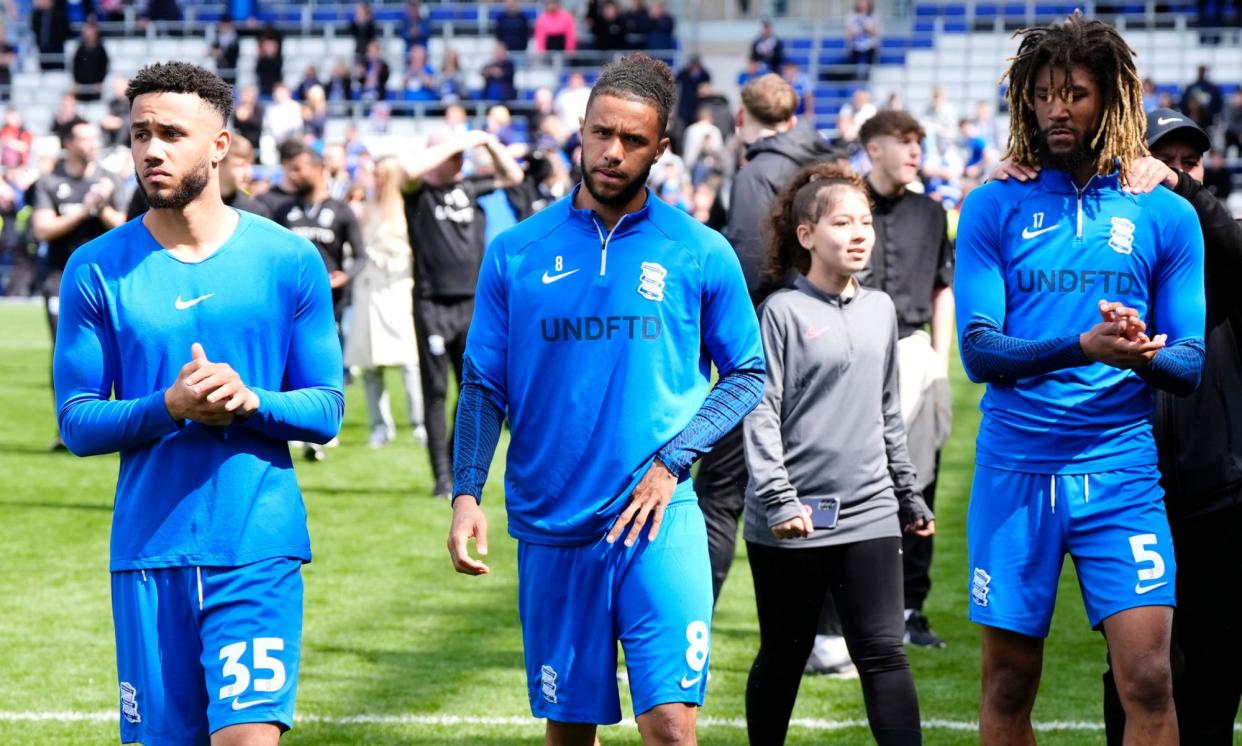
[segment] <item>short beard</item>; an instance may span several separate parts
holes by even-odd
[[[581,170],[583,182],[591,196],[601,204],[613,207],[620,207],[628,204],[640,190],[644,189],[654,162],[650,163],[632,180],[624,185],[620,191],[614,196],[607,196],[601,193],[596,184],[592,173],[585,163],[585,154],[581,153],[579,166]]]
[[[156,190],[143,186],[143,190],[150,208],[157,209],[182,209],[197,198],[204,190],[211,176],[211,170],[206,158],[198,166],[187,173],[171,193],[166,195],[160,195]]]
[[[1073,173],[1083,166],[1095,163],[1102,151],[1098,148],[1092,148],[1080,141],[1075,142],[1074,146],[1070,151],[1062,153],[1054,153],[1049,145],[1046,132],[1040,132],[1038,142],[1040,155],[1045,165],[1053,169]]]

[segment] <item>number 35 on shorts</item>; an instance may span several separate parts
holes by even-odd
[[[272,637],[259,637],[249,641],[239,641],[224,646],[220,649],[219,658],[223,663],[221,673],[225,680],[231,680],[219,689],[219,700],[233,699],[232,708],[237,710],[273,701],[257,696],[244,701],[241,696],[252,690],[256,694],[278,692],[286,683],[286,670],[284,664],[273,654],[284,650],[286,644],[282,638]]]
[[[1130,546],[1135,561],[1138,566],[1137,573],[1138,581],[1133,588],[1136,594],[1142,595],[1168,584],[1168,580],[1165,576],[1166,568],[1163,556],[1154,547],[1158,542],[1158,538],[1154,533],[1132,535],[1129,539]]]

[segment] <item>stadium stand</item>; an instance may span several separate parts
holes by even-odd
[[[1115,23],[1136,50],[1140,74],[1153,80],[1152,101],[1178,102],[1201,65],[1210,69],[1225,101],[1237,88],[1242,56],[1238,27],[1204,28],[1196,2],[1045,2],[1038,0],[999,2],[921,0],[882,6],[880,42],[874,65],[862,69],[851,65],[841,17],[853,4],[842,0],[807,4],[794,1],[787,8],[809,16],[774,20],[787,57],[808,83],[811,122],[826,138],[839,138],[838,117],[859,91],[868,91],[876,108],[895,101],[918,116],[925,116],[936,88],[942,89],[950,112],[970,113],[987,109],[989,130],[1003,132],[1007,122],[999,76],[1015,46],[1013,29],[1053,20],[1077,7]],[[582,72],[589,86],[601,65],[620,52],[594,50],[583,2],[566,4],[577,15],[582,40],[576,52],[509,51],[515,96],[506,102],[484,98],[484,70],[495,50],[494,31],[503,3],[423,2],[418,35],[426,34],[427,61],[436,72],[450,51],[458,59],[460,96],[442,98],[404,96],[410,5],[403,1],[383,0],[371,4],[380,54],[390,70],[382,103],[363,99],[356,84],[350,98],[327,95],[321,142],[340,142],[355,128],[365,135],[397,138],[424,135],[441,126],[447,105],[460,104],[469,126],[482,126],[490,107],[503,102],[512,116],[507,132],[521,142],[533,139],[531,121],[544,100],[563,89],[571,72]],[[242,4],[251,6],[249,17],[236,19],[240,38],[236,80],[238,92],[255,84],[261,34],[280,37],[283,81],[297,95],[306,69],[314,66],[321,81],[337,66],[353,77],[356,42],[350,28],[355,2],[221,2],[214,0],[181,0],[177,20],[144,21],[145,3],[125,4],[118,15],[101,19],[111,78],[129,76],[153,59],[207,60],[221,20]],[[702,3],[698,18],[685,0],[668,3],[676,25],[674,49],[649,50],[680,70],[696,55],[713,78],[709,99],[724,118],[717,122],[726,140],[732,135],[726,116],[737,104],[736,78],[757,28],[756,20],[733,20],[733,4],[724,0]],[[42,153],[55,152],[56,143],[46,137],[61,96],[73,86],[69,70],[43,69],[31,21],[32,0],[16,0],[5,31],[15,51],[9,92]],[[63,57],[71,61],[90,0],[63,1],[71,29]],[[260,144],[256,175],[262,180],[279,176],[275,140],[268,134]],[[1238,18],[1239,2],[1222,0],[1209,8],[1214,24]],[[78,114],[92,122],[107,114],[107,94],[102,101],[78,103]],[[1235,182],[1242,174],[1242,152],[1226,151],[1225,167]],[[532,25],[543,7],[538,3],[518,2],[520,11]],[[1222,115],[1216,144],[1226,141]],[[630,38],[628,46],[642,48],[641,39]]]

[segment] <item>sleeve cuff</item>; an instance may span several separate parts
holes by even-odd
[[[679,478],[688,471],[693,462],[694,455],[692,452],[673,450],[666,447],[658,452],[655,458],[659,461],[672,473]]]
[[[767,524],[769,528],[783,523],[799,516],[802,512],[802,506],[800,501],[796,497],[792,497],[783,498],[776,506],[767,506]]]
[[[235,418],[235,422],[239,422],[244,425],[254,427],[265,423],[271,419],[271,401],[273,397],[273,392],[267,390],[251,387],[251,391],[259,398],[259,407],[249,415],[243,418]]]
[[[165,390],[161,389],[147,396],[141,407],[143,414],[143,420],[150,429],[150,433],[154,438],[175,432],[183,427],[184,423],[176,421],[169,412],[165,403]]]

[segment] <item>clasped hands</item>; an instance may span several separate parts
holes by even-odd
[[[1089,331],[1079,335],[1079,342],[1086,357],[1093,362],[1102,362],[1118,369],[1135,369],[1146,367],[1167,341],[1167,335],[1161,334],[1148,338],[1146,325],[1136,310],[1121,303],[1101,300],[1098,307],[1102,320]]]
[[[206,425],[221,426],[230,424],[236,416],[247,416],[258,410],[260,403],[259,397],[245,385],[239,374],[226,363],[210,362],[201,344],[193,343],[191,350],[192,360],[182,367],[174,384],[164,391],[165,405],[171,417],[178,422],[190,420]]]

